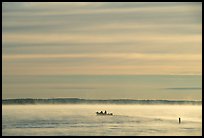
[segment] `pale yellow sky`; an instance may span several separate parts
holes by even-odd
[[[202,10],[201,3],[119,3],[44,3],[4,3],[3,8],[3,60],[6,65],[2,68],[16,68],[16,75],[19,67],[9,62],[19,60],[23,69],[22,72],[32,72],[31,67],[35,68],[37,61],[43,58],[46,65],[47,63],[45,59],[50,60],[60,58],[64,66],[61,70],[57,67],[56,72],[49,71],[51,73],[62,74],[63,72],[67,75],[67,70],[72,70],[72,68],[80,68],[70,72],[70,74],[83,74],[86,68],[85,63],[89,63],[89,60],[95,60],[95,63],[101,62],[102,66],[100,66],[101,71],[97,70],[98,66],[93,64],[89,68],[90,72],[84,74],[115,74],[115,70],[108,64],[104,64],[112,61],[113,66],[118,67],[117,74],[195,74],[201,74],[202,41],[201,28],[202,30],[201,17]],[[75,58],[81,58],[81,72],[80,67],[76,67],[70,62],[74,62]],[[127,65],[128,59],[138,61],[128,66]],[[171,64],[163,65],[165,60]],[[48,70],[45,68],[41,67],[41,70]],[[116,64],[121,59],[120,65]],[[34,59],[33,65],[29,65]],[[43,74],[44,72],[39,71],[39,74]],[[146,64],[139,64],[142,62],[146,62]],[[54,67],[56,62],[52,62]],[[156,64],[151,66],[151,62]],[[157,62],[161,62],[160,66]]]
[[[2,8],[2,51],[3,57],[2,61],[4,94],[9,92],[9,86],[12,85],[12,89],[18,88],[15,80],[19,77],[26,76],[81,75],[202,75],[202,3],[196,2],[158,2],[154,3],[148,2],[119,2],[115,3],[109,2],[99,2],[93,3],[89,2],[57,3],[43,3],[21,2],[15,3],[4,2]],[[19,91],[26,91],[26,89],[19,89]],[[32,83],[33,79],[29,78]]]

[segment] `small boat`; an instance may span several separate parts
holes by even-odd
[[[107,115],[112,116],[114,114],[112,113],[106,113],[100,112],[96,112],[96,115],[100,115],[105,116]]]

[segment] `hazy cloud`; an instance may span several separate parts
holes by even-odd
[[[2,5],[2,66],[4,97],[13,95],[18,96],[17,92],[25,94],[30,90],[29,94],[34,96],[36,93],[40,94],[44,92],[47,94],[47,87],[53,95],[57,95],[55,87],[61,89],[62,95],[67,95],[66,89],[69,89],[73,95],[76,90],[86,89],[87,91],[94,87],[81,84],[77,86],[51,86],[51,83],[45,84],[48,80],[44,80],[42,76],[38,79],[31,77],[26,78],[26,82],[31,82],[30,85],[24,86],[17,83],[21,80],[22,76],[83,75],[147,75],[202,75],[202,2],[108,2],[40,2],[4,2]],[[182,90],[188,89],[185,87],[176,87],[172,86],[169,90],[177,89]],[[116,91],[123,96],[126,88]],[[152,94],[151,96],[158,96],[162,93],[154,91],[157,95]],[[201,90],[193,87],[187,91]],[[42,86],[36,85],[38,81],[42,82]],[[102,96],[102,90],[97,94]],[[142,90],[139,94],[143,97]],[[170,98],[175,96],[169,94]],[[136,92],[132,90],[131,94]]]

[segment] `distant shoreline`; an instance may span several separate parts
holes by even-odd
[[[71,98],[60,98],[42,99],[22,98],[23,99],[2,99],[2,104],[4,105],[21,104],[19,105],[32,104],[172,104],[170,105],[174,104],[185,105],[185,104],[196,105],[202,105],[202,101],[198,101],[180,100],[142,100],[124,99],[108,99],[104,100],[100,99],[89,99]]]

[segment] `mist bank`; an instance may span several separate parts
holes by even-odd
[[[2,104],[6,105],[17,104],[186,104],[201,105],[202,103],[202,101],[195,101],[177,100],[142,100],[124,99],[109,99],[105,100],[95,99],[88,99],[70,98],[61,98],[43,99],[36,99],[26,98],[24,99],[2,99]]]

